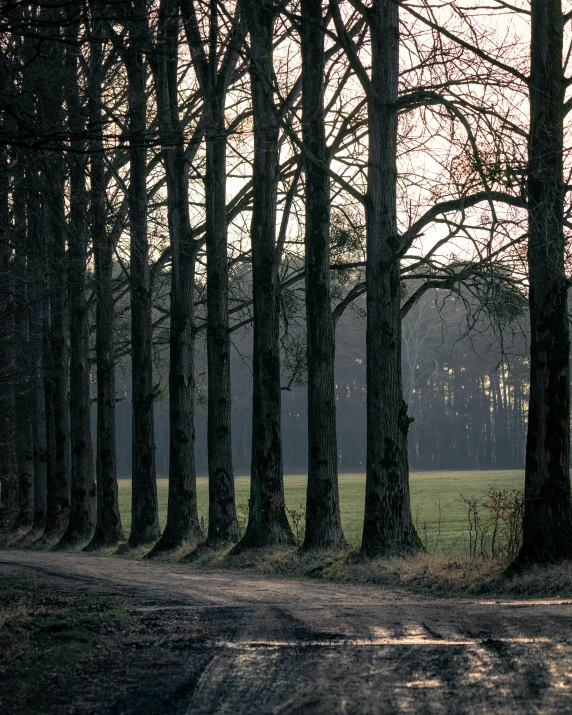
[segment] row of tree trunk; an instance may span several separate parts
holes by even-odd
[[[14,215],[14,227],[27,226],[23,264],[37,284],[37,297],[30,310],[20,311],[29,320],[28,339],[35,342],[34,410],[6,408],[21,416],[31,414],[38,498],[49,501],[27,510],[45,515],[46,536],[59,535],[61,545],[113,546],[122,536],[117,500],[115,426],[114,337],[112,280],[114,233],[108,227],[103,116],[106,42],[115,41],[127,77],[129,183],[127,194],[129,221],[133,430],[131,547],[157,542],[160,536],[157,502],[153,424],[152,313],[148,226],[147,165],[150,131],[147,118],[147,67],[151,68],[166,186],[171,265],[169,407],[170,437],[170,490],[167,526],[154,551],[201,538],[196,505],[194,450],[194,270],[199,243],[194,239],[188,212],[187,160],[177,98],[179,39],[182,20],[202,98],[206,161],[205,185],[208,385],[209,545],[238,541],[231,442],[230,352],[226,196],[226,96],[247,35],[254,129],[252,244],[254,336],[252,473],[249,526],[240,548],[294,543],[284,504],[281,426],[279,275],[281,245],[276,236],[280,116],[276,104],[272,47],[277,9],[249,0],[237,6],[232,22],[221,24],[218,2],[210,2],[206,44],[194,2],[160,2],[157,29],[151,29],[145,1],[125,3],[124,34],[119,43],[113,22],[100,2],[91,2],[87,27],[90,36],[88,87],[80,86],[80,16],[72,6],[50,11],[50,20],[72,39],[64,48],[55,42],[48,73],[51,87],[32,99],[27,111],[38,116],[52,109],[54,128],[68,132],[70,149],[65,156],[44,153],[44,167],[28,161],[19,185],[14,176],[14,202],[27,185],[24,216]],[[306,547],[338,547],[344,544],[338,499],[334,364],[335,337],[330,284],[330,179],[324,103],[325,76],[324,9],[319,0],[309,0],[301,6],[303,144],[306,182],[305,260],[308,361],[308,481]],[[406,470],[406,430],[399,426],[396,447],[375,432],[369,438],[365,543],[376,542],[394,504],[383,496],[396,468],[387,461],[391,453],[401,465],[393,478],[403,503],[396,520],[410,522]],[[376,278],[368,279],[368,340],[378,338],[391,312],[398,345],[393,369],[399,362],[399,279],[386,234],[395,234],[395,168],[389,179],[390,224],[376,237],[379,221],[370,215],[370,272],[382,270],[388,277],[386,296]],[[372,109],[372,168],[383,160],[395,163],[396,120]],[[94,300],[96,315],[97,437],[95,472],[90,427],[89,301]],[[386,352],[368,378],[372,386],[368,421],[376,427],[381,398],[374,383],[385,384]],[[31,504],[30,462],[20,448],[20,524],[26,524],[24,503]],[[405,538],[385,534],[378,546],[383,551],[412,548],[411,526],[404,526]],[[369,204],[373,212],[388,212],[374,197],[383,180],[371,169]],[[93,247],[95,290],[91,299],[87,287],[89,248]],[[397,39],[393,47],[392,85],[397,89]],[[377,156],[379,142],[389,141],[390,156]],[[392,376],[394,394],[401,395],[399,368]],[[377,455],[377,444],[386,444],[385,453]],[[381,347],[368,341],[368,353]],[[42,284],[46,263],[49,286]],[[40,220],[48,215],[48,232]],[[380,263],[389,259],[390,272]],[[373,120],[382,117],[379,131]]]
[[[279,284],[280,244],[276,232],[280,111],[277,105],[272,50],[277,9],[256,0],[244,0],[231,9],[211,0],[205,15],[195,0],[161,0],[154,26],[145,0],[123,2],[120,22],[95,0],[85,13],[73,4],[40,10],[39,37],[29,33],[17,39],[19,60],[43,51],[43,70],[23,70],[22,115],[68,137],[65,153],[28,151],[13,159],[3,158],[0,207],[4,229],[1,263],[2,354],[6,386],[0,406],[2,500],[17,506],[13,524],[42,530],[44,539],[58,536],[61,546],[113,546],[122,536],[117,499],[115,427],[113,255],[117,233],[109,230],[105,191],[113,171],[106,163],[102,110],[108,44],[121,58],[127,79],[127,122],[122,140],[128,143],[129,179],[126,191],[129,220],[133,447],[131,547],[155,543],[156,552],[203,538],[197,516],[194,449],[194,301],[196,256],[201,244],[192,233],[188,200],[189,151],[181,126],[177,84],[180,32],[183,27],[202,100],[201,132],[206,144],[205,218],[208,394],[209,547],[238,541],[231,442],[231,417],[226,102],[236,73],[250,74],[254,137],[251,240],[254,328],[251,492],[248,529],[237,549],[294,543],[285,512],[280,414]],[[301,43],[302,156],[305,178],[305,284],[308,380],[308,480],[305,549],[344,546],[338,495],[334,365],[335,333],[330,273],[331,154],[326,141],[325,79],[325,30],[331,16],[338,40],[366,95],[368,135],[367,192],[349,191],[364,206],[366,235],[367,393],[366,501],[362,547],[369,556],[411,553],[422,547],[411,520],[408,475],[408,413],[402,390],[402,301],[400,261],[409,240],[399,233],[397,219],[397,172],[399,97],[399,6],[389,0],[376,0],[358,9],[370,31],[371,67],[365,71],[336,1],[302,0],[296,24]],[[563,229],[563,131],[565,79],[562,68],[563,17],[559,0],[532,0],[531,117],[528,164],[529,272],[531,330],[531,371],[524,538],[519,562],[569,557],[572,540],[572,509],[569,475],[569,347]],[[156,130],[148,122],[148,67],[153,77],[157,132],[166,182],[171,271],[169,400],[170,482],[167,527],[161,537],[158,517],[153,416],[152,314],[148,198],[148,150]],[[96,302],[97,441],[95,473],[90,428],[89,309]],[[83,82],[82,37],[89,37],[87,83]],[[88,291],[90,245],[93,249],[95,291]]]

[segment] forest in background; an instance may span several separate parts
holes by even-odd
[[[450,294],[444,302],[431,293],[425,297],[404,320],[402,350],[404,393],[413,421],[409,434],[409,463],[412,470],[523,469],[524,461],[528,399],[528,340],[525,314],[499,334],[489,319],[482,319],[469,328],[467,306]],[[365,326],[363,302],[359,300],[356,310],[349,312],[337,323],[335,364],[338,458],[340,472],[361,473],[365,468],[366,375]],[[233,353],[231,358],[233,459],[236,476],[248,474],[250,465],[252,372],[252,335],[249,329],[233,335]],[[284,368],[282,374],[282,413],[282,431],[285,474],[304,474],[307,470],[307,403],[304,370],[291,385],[292,371]],[[118,476],[130,478],[131,474],[131,399],[129,362],[125,360],[118,367],[118,392],[122,398],[117,404]],[[155,403],[156,456],[158,475],[168,475],[168,402],[165,389]],[[207,404],[199,399],[196,417],[196,463],[198,476],[208,474],[206,431]],[[206,395],[205,367],[205,344],[197,346],[200,394]],[[167,380],[168,358],[159,352],[154,374],[165,384]],[[92,411],[92,431],[95,439],[95,406]]]

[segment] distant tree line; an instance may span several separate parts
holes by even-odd
[[[526,311],[498,332],[488,316],[468,325],[481,305],[470,306],[449,293],[445,301],[428,292],[404,320],[402,353],[404,396],[414,419],[409,434],[409,463],[412,470],[522,469],[524,465],[529,379],[527,319]],[[352,311],[337,323],[336,334],[335,382],[337,425],[338,463],[340,472],[363,472],[365,465],[365,325],[361,312]],[[234,469],[237,475],[248,474],[250,464],[252,371],[250,357],[252,353],[251,331],[245,329],[233,335],[234,354],[231,359],[232,395],[232,434]],[[307,410],[306,389],[302,373],[299,380],[282,393],[282,431],[285,474],[304,474],[307,469]],[[125,396],[117,405],[118,472],[121,477],[131,476],[131,406],[129,368],[127,360],[119,374],[118,390]],[[168,395],[165,390],[155,403],[156,457],[158,475],[168,475]],[[208,472],[206,405],[203,401],[196,413],[196,467],[198,475],[206,476]],[[166,374],[166,362],[163,358],[154,370],[157,377]],[[283,387],[288,386],[293,373],[284,366],[282,378]],[[198,378],[201,395],[205,395],[204,376]],[[197,361],[204,360],[204,349],[197,347]],[[286,356],[289,366],[296,367],[291,354]],[[357,301],[355,308],[363,311],[363,301]]]

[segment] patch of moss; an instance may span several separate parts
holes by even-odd
[[[26,604],[26,589],[14,582],[9,589],[4,582],[0,604],[0,650],[3,654],[0,664],[0,676],[5,676],[17,670],[24,670],[29,674],[43,671],[46,667],[57,668],[71,664],[91,651],[95,646],[100,635],[110,634],[132,627],[136,621],[133,615],[123,609],[109,608],[94,610],[83,608],[52,608],[45,606],[33,609]]]

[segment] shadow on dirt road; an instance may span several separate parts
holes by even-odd
[[[182,565],[170,565],[82,555],[41,552],[4,551],[0,553],[0,581],[26,584],[36,595],[94,608],[93,603],[124,609],[134,616],[138,625],[124,631],[102,635],[92,650],[74,664],[43,671],[36,679],[26,669],[13,671],[0,695],[1,710],[6,713],[333,713],[504,713],[569,712],[572,708],[572,603],[563,601],[529,601],[503,602],[430,598],[367,587],[265,577],[230,571],[202,571]]]

